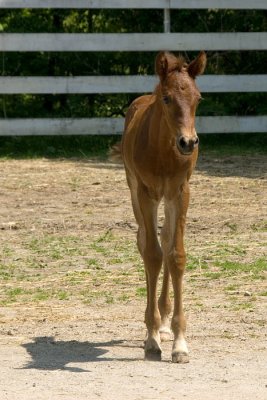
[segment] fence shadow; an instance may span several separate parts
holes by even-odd
[[[124,358],[108,357],[109,349],[111,347],[139,347],[139,345],[132,345],[127,343],[123,340],[113,340],[105,342],[81,342],[73,340],[71,341],[57,341],[52,337],[36,337],[33,342],[27,343],[22,345],[31,357],[31,360],[22,369],[55,370],[64,370],[72,372],[87,372],[88,370],[82,368],[67,366],[71,363],[87,363],[109,361],[133,361],[137,359],[133,358]]]

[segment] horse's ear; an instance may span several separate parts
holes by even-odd
[[[203,74],[204,71],[206,66],[207,60],[206,54],[203,50],[202,52],[200,52],[196,59],[191,62],[188,67],[188,73],[194,80],[196,77],[197,76]]]
[[[159,55],[156,56],[155,65],[155,70],[161,81],[162,81],[167,77],[168,71],[168,53],[163,51],[157,54]]]
[[[168,73],[170,73],[174,71],[181,71],[184,66],[185,66],[185,62],[184,58],[180,56],[177,58],[173,53],[165,51],[163,51],[159,53],[158,54],[155,61],[155,68],[156,72],[160,78],[161,82],[163,82],[167,77]]]

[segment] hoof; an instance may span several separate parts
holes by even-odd
[[[145,360],[154,361],[160,361],[161,359],[161,354],[162,352],[160,347],[158,343],[154,338],[150,338],[145,341]]]
[[[145,360],[150,361],[161,361],[161,352],[162,354],[161,350],[157,349],[159,350],[154,349],[150,349],[145,351]]]
[[[188,353],[182,352],[177,352],[172,354],[172,362],[175,363],[189,363],[189,357]]]

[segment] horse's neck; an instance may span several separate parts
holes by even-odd
[[[165,157],[170,156],[172,151],[174,139],[174,134],[171,132],[167,122],[164,116],[162,105],[159,100],[156,100],[151,108],[150,125],[148,134],[149,146],[155,148],[155,146],[160,154]]]

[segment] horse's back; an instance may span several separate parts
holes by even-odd
[[[132,171],[133,173],[134,165],[134,154],[136,150],[136,145],[137,137],[141,134],[142,130],[140,128],[141,125],[147,110],[148,110],[149,106],[154,100],[153,94],[148,95],[144,95],[137,98],[133,101],[129,107],[125,117],[124,134],[123,132],[121,151],[122,149],[122,158],[123,158],[126,171],[126,175]]]
[[[146,109],[154,98],[153,94],[148,94],[150,95],[144,95],[137,98],[132,102],[127,111],[125,118],[124,134],[125,134],[129,125],[138,112],[141,118],[141,116]]]

